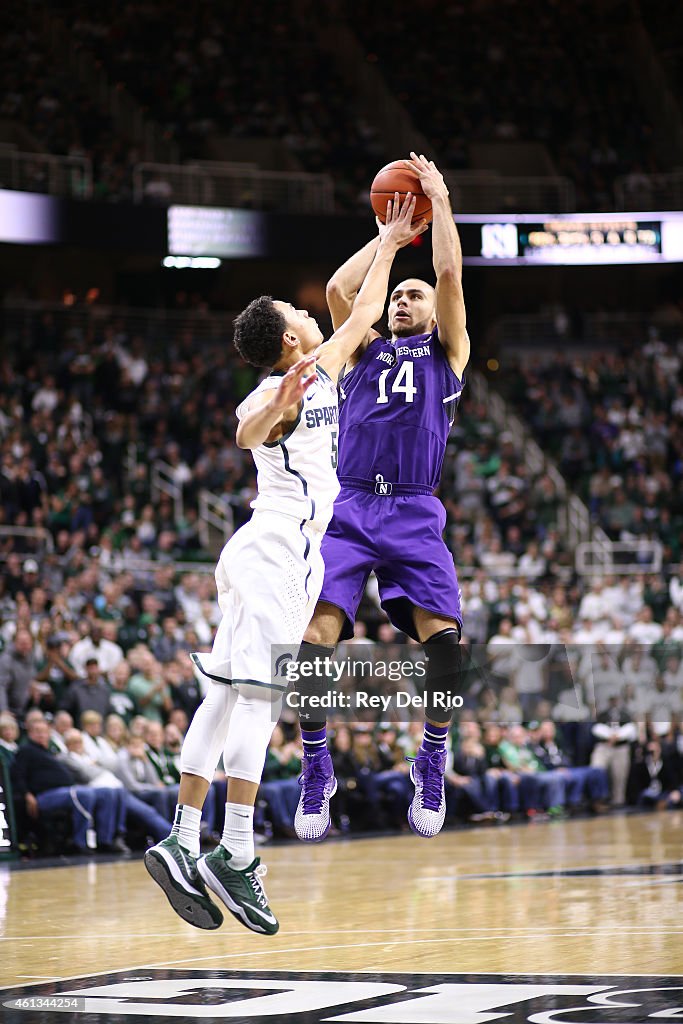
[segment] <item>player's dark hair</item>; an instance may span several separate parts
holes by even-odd
[[[278,362],[282,354],[282,337],[287,329],[287,323],[284,314],[275,307],[272,296],[263,295],[251,302],[234,320],[234,343],[243,360],[255,366],[271,368]]]

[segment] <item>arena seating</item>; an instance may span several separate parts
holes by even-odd
[[[222,491],[233,504],[236,526],[247,518],[254,485],[250,459],[233,445],[235,401],[254,384],[254,374],[237,361],[228,343],[225,321],[205,311],[154,327],[154,317],[33,306],[18,320],[6,317],[0,428],[2,521],[13,528],[0,531],[0,752],[10,760],[25,716],[45,713],[65,735],[83,710],[123,718],[123,725],[102,723],[117,759],[140,759],[163,776],[157,782],[172,788],[179,740],[201,697],[186,652],[209,646],[218,618],[209,552],[202,550],[197,527],[196,495],[203,485]],[[579,772],[575,786],[553,789],[564,768],[600,768],[608,772],[617,801],[664,806],[680,792],[680,728],[683,639],[683,578],[673,565],[661,579],[639,575],[592,583],[578,575],[556,529],[558,497],[551,476],[530,474],[512,438],[497,432],[484,407],[465,395],[454,426],[441,491],[448,513],[447,536],[462,576],[465,640],[476,662],[483,649],[497,661],[495,672],[473,675],[454,736],[449,818],[501,821],[510,813],[533,819],[606,803]],[[643,508],[657,510],[657,530],[680,515],[679,356],[655,334],[634,357],[593,356],[583,364],[565,360],[505,375],[546,450],[558,452],[563,469],[580,488],[583,478],[563,457],[563,438],[547,429],[570,411],[582,426],[615,421],[617,434],[593,429],[595,458],[614,458],[625,446],[623,432],[646,436],[645,451],[607,467],[611,476],[620,473]],[[336,722],[334,753],[344,778],[336,823],[341,831],[403,821],[407,795],[404,756],[411,753],[416,723]],[[288,832],[298,738],[292,717],[273,741],[273,767],[259,807],[263,831]],[[183,490],[184,521],[163,493],[152,500],[151,469],[160,455],[169,461]],[[607,729],[614,715],[629,729],[628,757],[616,765],[604,757],[600,718]],[[521,798],[510,763],[521,755],[555,773]],[[356,638],[395,644],[400,639],[371,601]],[[598,692],[591,651],[606,645],[617,685]],[[540,676],[521,652],[560,645]],[[596,516],[608,518],[617,502],[589,492]],[[559,740],[548,743],[532,722],[554,719]],[[520,652],[515,664],[501,667],[506,644]],[[678,557],[676,526],[667,534],[671,561]],[[658,793],[650,772],[666,763]],[[633,398],[627,410],[614,395],[618,388]],[[477,784],[468,788],[469,764],[477,771]],[[602,478],[597,460],[586,479]]]
[[[652,130],[638,98],[634,77],[626,74],[620,21],[594,3],[549,4],[536,0],[515,0],[504,5],[493,3],[440,5],[434,2],[422,4],[421,13],[430,29],[416,33],[416,7],[401,0],[392,6],[391,18],[369,0],[348,7],[348,22],[361,41],[369,58],[376,61],[389,86],[433,144],[443,165],[454,169],[470,167],[469,147],[476,142],[538,141],[547,145],[558,172],[575,181],[578,209],[611,209],[613,179],[637,166],[645,173],[658,170],[651,141]]]
[[[560,4],[524,3],[438,6],[430,1],[419,8],[431,27],[402,59],[414,31],[415,7],[398,0],[387,22],[376,5],[365,1],[339,7],[365,53],[432,145],[440,165],[456,171],[482,165],[472,162],[472,145],[531,141],[545,146],[553,163],[519,172],[529,175],[552,171],[575,183],[577,209],[614,209],[616,179],[632,183],[664,169],[655,155],[652,129],[623,56],[623,29],[611,14],[587,3]],[[298,17],[305,18],[310,39],[291,29],[292,8],[282,0],[265,8],[253,4],[231,10],[229,20],[215,0],[195,9],[182,4],[132,3],[120,8],[109,2],[86,14],[71,0],[51,5],[52,16],[63,17],[78,51],[93,57],[114,91],[125,90],[160,129],[163,137],[176,143],[182,159],[230,159],[229,140],[276,140],[293,168],[333,174],[337,207],[341,212],[367,209],[367,186],[377,168],[397,154],[387,152],[373,118],[361,116],[349,98],[349,84],[312,40],[325,24],[323,14],[300,3]],[[84,155],[93,162],[94,198],[118,201],[133,197],[133,166],[143,160],[140,144],[113,131],[110,113],[77,78],[60,69],[38,22],[14,2],[2,14],[7,20],[0,85],[0,116],[29,130],[35,144],[51,153]],[[661,33],[662,17],[643,13],[675,84],[680,73],[680,31]],[[31,188],[45,190],[44,169],[36,167]],[[218,158],[211,148],[217,140],[228,140]],[[161,176],[159,198],[169,189]]]
[[[64,0],[53,8],[69,20],[75,40],[101,63],[113,86],[124,87],[179,146],[182,159],[207,157],[206,145],[208,137],[278,139],[292,158],[292,168],[334,172],[337,201],[343,210],[358,206],[358,193],[387,159],[374,126],[357,116],[348,100],[347,89],[323,54],[317,49],[307,34],[315,31],[315,19],[307,18],[307,33],[291,30],[291,5],[280,0],[265,7],[246,5],[231,9],[229,18],[221,5],[214,2],[191,8],[177,0],[173,4],[131,3],[122,8],[109,2],[84,16],[80,6]],[[148,60],[152,48],[156,54],[154,62]]]
[[[559,355],[547,361],[531,357],[516,362],[501,378],[500,387],[529,421],[541,446],[553,456],[570,485],[588,502],[594,519],[614,540],[659,539],[665,545],[664,562],[679,562],[683,529],[683,399],[681,348],[682,327],[679,314],[666,326],[650,325],[649,334],[629,350],[570,357]]]
[[[132,168],[141,158],[139,150],[118,131],[114,132],[111,115],[71,71],[57,61],[41,31],[40,19],[36,18],[34,9],[10,0],[0,11],[0,121],[17,133],[13,145],[22,150],[40,150],[53,154],[88,157],[92,161],[95,186],[92,198],[121,200],[132,197]],[[49,190],[45,164],[37,160],[21,186],[38,192]],[[0,181],[0,187],[9,187],[9,181]]]
[[[670,89],[679,102],[683,89],[683,12],[676,0],[666,0],[654,6],[643,0],[637,3],[640,16],[654,44],[667,75]]]

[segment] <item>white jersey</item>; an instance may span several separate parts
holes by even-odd
[[[250,506],[255,510],[272,511],[290,515],[321,529],[326,528],[332,515],[333,504],[340,488],[336,474],[338,435],[338,398],[336,385],[320,366],[316,366],[317,381],[305,391],[300,414],[288,433],[277,441],[260,445],[252,451],[257,471],[257,496]],[[240,420],[250,411],[253,397],[263,391],[277,389],[283,375],[275,373],[264,379],[238,407],[237,415]]]

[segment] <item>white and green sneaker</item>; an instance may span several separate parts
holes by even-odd
[[[172,835],[146,850],[144,857],[144,863],[147,870],[166,895],[172,908],[185,921],[199,928],[210,930],[218,928],[223,922],[223,915],[219,907],[213,903],[197,870],[197,859],[179,844],[176,836]]]
[[[230,866],[231,854],[224,846],[220,845],[212,852],[199,858],[197,862],[197,869],[208,889],[220,898],[233,915],[248,928],[256,932],[272,935],[278,931],[279,925],[269,906],[262,880],[267,870],[258,857],[244,869],[238,870]]]

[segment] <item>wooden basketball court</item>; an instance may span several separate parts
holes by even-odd
[[[229,915],[220,931],[199,932],[176,917],[138,859],[56,868],[0,872],[0,1001],[33,997],[33,1005],[4,1011],[7,1022],[39,1020],[147,1020],[167,1016],[251,1021],[290,1019],[292,1023],[327,1020],[463,1022],[495,1020],[505,1016],[532,1021],[629,1022],[683,1015],[683,813],[626,816],[446,832],[432,842],[406,836],[266,848],[267,891],[282,928],[272,939],[250,933]],[[615,1011],[605,993],[638,989],[629,1009]],[[76,1007],[46,1004],[66,993],[87,993]],[[417,984],[411,975],[428,975],[427,992],[409,999]]]

